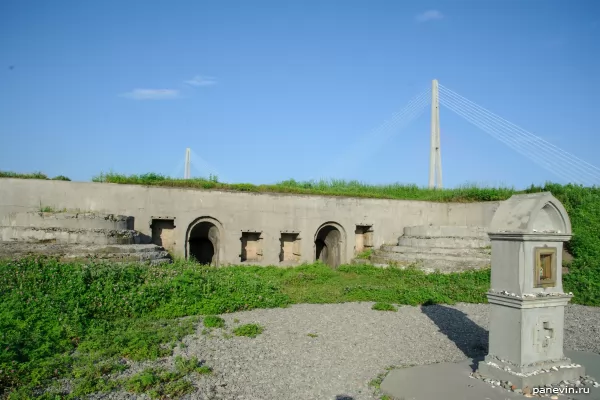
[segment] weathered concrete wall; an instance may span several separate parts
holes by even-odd
[[[393,200],[349,198],[279,194],[265,194],[213,191],[177,188],[146,187],[137,185],[10,179],[0,179],[0,220],[15,212],[34,211],[45,206],[61,209],[102,212],[134,216],[134,228],[147,236],[148,243],[152,236],[151,224],[153,218],[171,217],[175,219],[174,240],[174,252],[179,255],[186,255],[190,227],[200,221],[210,221],[217,227],[219,236],[219,251],[215,256],[221,264],[240,263],[242,231],[261,232],[262,259],[259,264],[280,265],[281,241],[281,231],[299,232],[300,261],[312,262],[315,258],[315,240],[319,229],[330,223],[340,229],[341,243],[340,263],[349,262],[354,255],[356,225],[373,225],[373,246],[378,247],[385,243],[395,244],[406,226],[423,225],[465,225],[488,226],[500,202],[456,204]]]

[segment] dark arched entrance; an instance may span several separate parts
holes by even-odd
[[[339,229],[334,224],[324,224],[317,232],[315,239],[315,259],[320,261],[336,269],[342,262],[342,250],[343,236]]]
[[[219,243],[219,230],[214,223],[207,221],[200,221],[191,228],[188,238],[189,250],[189,258],[194,260],[201,264],[218,265]]]

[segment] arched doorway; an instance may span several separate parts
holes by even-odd
[[[220,232],[216,224],[219,222],[211,218],[205,217],[197,220],[191,224],[188,233],[188,242],[187,255],[188,259],[194,260],[201,264],[213,265],[218,266],[219,262]]]
[[[342,252],[344,240],[343,230],[339,224],[331,222],[323,225],[318,229],[315,238],[315,260],[319,260],[333,268],[336,268],[343,263],[343,252]]]

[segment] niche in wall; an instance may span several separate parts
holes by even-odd
[[[355,246],[354,251],[355,255],[373,248],[373,225],[356,225],[355,236]]]
[[[263,253],[262,242],[262,232],[248,231],[242,231],[241,240],[241,251],[240,258],[241,262],[258,262],[262,260]]]
[[[296,262],[300,261],[301,253],[301,243],[299,233],[295,232],[282,231],[280,241],[281,243],[280,254],[279,258],[280,262]]]
[[[152,217],[151,222],[152,239],[152,243],[161,246],[170,251],[174,250],[176,244],[174,231],[175,231],[175,217]]]

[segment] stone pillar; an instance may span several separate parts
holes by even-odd
[[[574,380],[585,374],[583,367],[572,363],[563,353],[564,309],[573,295],[562,292],[562,253],[563,243],[571,238],[571,227],[568,215],[561,203],[548,192],[523,195],[515,195],[500,205],[492,220],[489,235],[492,245],[491,290],[486,294],[491,307],[489,335],[489,354],[479,364],[479,374],[492,379],[511,382],[519,388],[543,386],[558,383],[564,380]]]

